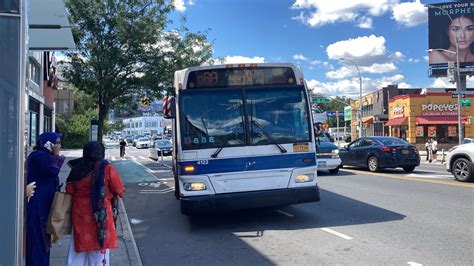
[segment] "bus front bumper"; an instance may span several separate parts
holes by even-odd
[[[273,190],[257,191],[233,193],[212,195],[187,197],[181,198],[181,212],[185,215],[189,215],[219,211],[227,211],[240,209],[268,207],[273,206],[293,204],[309,202],[315,202],[320,200],[320,192],[319,188],[316,184],[315,186],[307,187],[290,188]]]

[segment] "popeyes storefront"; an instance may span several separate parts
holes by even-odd
[[[424,144],[428,138],[435,138],[439,144],[444,144],[451,146],[458,143],[458,135],[457,98],[452,98],[451,93],[431,93],[429,94],[412,94],[396,96],[389,103],[389,119],[385,126],[390,126],[390,136],[402,138],[413,144]],[[474,111],[473,107],[461,106],[461,122],[463,126],[464,137],[474,137]],[[470,99],[474,102],[474,95],[466,95],[466,99]]]

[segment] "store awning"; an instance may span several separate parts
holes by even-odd
[[[368,124],[373,124],[374,118],[373,116],[369,116],[371,117],[366,117],[362,118],[362,122]]]
[[[28,19],[29,27],[28,33],[30,50],[50,51],[59,50],[66,50],[75,49],[75,45],[69,21],[66,14],[65,6],[63,0],[36,0],[29,2],[29,15]]]
[[[419,125],[425,125],[444,124],[458,124],[458,117],[456,116],[418,116],[420,117],[416,117],[416,124]],[[467,120],[466,116],[461,118],[461,123],[463,124],[467,124]]]
[[[398,117],[400,118],[395,118],[391,119],[385,123],[385,126],[394,126],[403,124],[406,120],[407,117]]]

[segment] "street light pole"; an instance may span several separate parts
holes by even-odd
[[[358,116],[359,134],[359,138],[363,137],[362,136],[362,81],[358,65],[353,61],[349,59],[345,58],[339,58],[339,60],[343,61],[347,61],[353,64],[356,68],[358,73],[360,89],[359,94],[359,105]]]
[[[455,51],[456,57],[456,81],[457,103],[457,109],[458,131],[458,143],[462,145],[463,136],[461,118],[461,99],[460,88],[461,84],[460,69],[459,50],[459,46],[458,42],[459,34],[460,33],[456,32],[455,45],[456,43],[456,53]],[[442,12],[442,14],[448,16],[452,24],[454,23],[452,18],[448,12],[448,11],[441,7],[433,5],[428,4],[427,7],[432,8],[440,9]],[[448,50],[442,49],[429,49],[432,50],[444,50],[444,51],[453,53],[454,52]],[[461,24],[460,27],[464,36],[464,29]]]

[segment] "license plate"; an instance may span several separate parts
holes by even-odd
[[[309,145],[305,143],[306,144],[293,144],[293,151],[296,152],[305,152],[309,151]]]
[[[321,167],[326,167],[326,165],[327,165],[325,161],[318,161],[318,166]]]
[[[408,154],[411,152],[407,149],[403,149],[402,152],[402,154]]]

